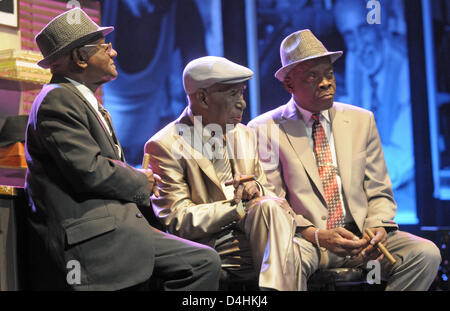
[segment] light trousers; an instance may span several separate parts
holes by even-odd
[[[381,259],[380,266],[381,278],[387,281],[386,290],[395,291],[427,291],[436,276],[441,259],[440,252],[436,245],[430,241],[403,231],[393,231],[388,234],[387,244],[386,247],[396,260],[396,264],[392,265],[386,258]],[[307,290],[307,280],[313,273],[319,269],[346,267],[361,267],[366,268],[367,260],[360,256],[356,256],[349,259],[338,256],[328,251],[320,251],[315,245],[301,237],[298,233],[297,237],[301,247],[301,268],[302,272],[301,285],[301,290]]]
[[[296,224],[293,217],[283,210],[278,202],[267,197],[259,201],[250,208],[246,216],[239,222],[234,230],[219,238],[215,248],[221,255],[222,263],[229,266],[228,272],[233,274],[237,277],[243,279],[250,277],[258,278],[258,286],[264,290],[271,290],[292,291],[300,289],[301,269],[300,246],[294,241]],[[233,264],[240,267],[233,268]]]

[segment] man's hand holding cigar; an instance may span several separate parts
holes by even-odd
[[[361,254],[365,259],[369,260],[376,259],[377,261],[381,261],[382,260],[384,256],[381,252],[376,246],[378,243],[385,244],[386,241],[388,236],[386,231],[385,228],[381,227],[376,227],[378,228],[370,228],[373,233],[373,238],[370,237],[367,233],[368,232],[364,232],[363,237],[363,239],[367,241],[367,246],[361,253]]]
[[[322,249],[324,248],[329,251],[341,257],[352,256],[356,256],[364,250],[368,242],[364,239],[360,239],[350,231],[342,227],[339,227],[331,229],[318,229],[312,226],[300,230],[300,232],[304,238]]]
[[[253,175],[248,176],[242,175],[235,173],[233,180],[226,182],[226,186],[232,184],[235,189],[233,201],[237,204],[241,201],[249,201],[254,198],[262,196],[261,195],[258,184],[257,184]]]
[[[383,227],[371,228],[372,236],[369,236],[368,232],[364,233],[361,239],[346,229],[342,227],[331,229],[323,229],[317,230],[317,228],[311,226],[303,229],[300,232],[307,240],[342,257],[352,257],[362,255],[365,260],[370,260],[375,259],[380,262],[384,257],[381,249],[387,240],[387,232]],[[395,263],[395,261],[385,249],[388,255],[387,256],[391,263]]]
[[[381,261],[384,257],[384,255],[380,248],[387,240],[387,232],[383,227],[371,228],[371,232],[370,237],[366,230],[361,239],[343,227],[326,230],[320,230],[320,245],[332,252],[343,257],[362,255],[364,259]],[[241,201],[248,201],[260,197],[261,193],[253,175],[246,176],[235,173],[233,180],[226,181],[225,186],[233,185],[235,189],[233,201],[237,204]],[[309,227],[310,230],[304,230],[303,235],[307,235],[307,231],[313,232],[313,228]],[[315,241],[315,236],[311,235],[310,239]],[[319,240],[319,235],[316,236]]]
[[[227,186],[233,185],[235,189],[233,201],[236,205],[241,201],[246,202],[247,209],[251,209],[257,206],[259,201],[264,200],[269,197],[261,195],[260,188],[256,180],[254,175],[241,175],[237,172],[234,176],[233,180],[230,180],[224,183]],[[274,197],[270,197],[270,199],[278,202],[283,211],[289,214],[293,217],[295,217],[295,214],[290,207],[286,200]]]

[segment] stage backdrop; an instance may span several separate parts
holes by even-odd
[[[345,53],[335,64],[335,72],[337,83],[337,94],[335,100],[373,110],[380,134],[388,169],[394,188],[395,198],[399,207],[396,219],[399,223],[417,224],[415,200],[414,157],[409,81],[408,54],[406,40],[406,28],[402,0],[381,1],[379,9],[365,6],[372,1],[359,0],[315,1],[283,0],[257,0],[258,44],[260,60],[261,102],[261,113],[286,103],[290,97],[278,80],[274,78],[274,72],[281,67],[279,56],[279,46],[284,37],[297,30],[308,28],[324,43],[329,50],[341,50]]]
[[[119,75],[116,80],[105,85],[103,89],[105,106],[110,112],[127,160],[132,165],[139,166],[142,161],[144,144],[154,134],[165,125],[176,118],[186,106],[187,102],[182,83],[182,69],[192,59],[207,55],[219,55],[223,54],[220,9],[220,1],[201,1],[201,6],[194,0],[123,0],[121,1],[102,1],[102,25],[114,25],[116,30],[106,37],[118,52],[116,63]]]
[[[394,188],[395,197],[399,207],[396,222],[408,224],[417,224],[415,195],[413,137],[410,98],[408,56],[403,1],[331,0],[256,0],[256,20],[245,22],[257,24],[258,36],[260,103],[250,103],[250,105],[259,104],[261,113],[275,108],[287,102],[289,95],[273,75],[280,66],[279,47],[283,38],[294,31],[309,28],[322,40],[329,50],[342,50],[345,54],[335,64],[337,87],[336,100],[373,110],[381,138],[388,169]],[[186,63],[194,58],[206,55],[223,55],[221,19],[222,6],[226,7],[228,3],[218,0],[123,0],[119,1],[102,1],[102,13],[103,25],[113,25],[117,28],[108,38],[118,52],[117,65],[120,77],[104,86],[104,102],[111,114],[128,162],[136,166],[141,164],[144,142],[166,124],[176,118],[187,104],[182,87],[182,71]],[[368,3],[379,3],[379,6],[366,7]]]

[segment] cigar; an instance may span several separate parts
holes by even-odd
[[[241,177],[239,180],[239,184],[253,180],[255,180],[255,176],[253,175],[248,175],[250,176]],[[233,180],[229,180],[225,182],[225,186],[229,186],[233,184]]]
[[[147,153],[145,153],[143,158],[142,167],[144,169],[148,169],[149,165],[149,163],[150,155]]]
[[[376,243],[375,245],[384,255],[389,260],[391,264],[395,264],[396,262],[396,260],[395,259],[382,243]],[[375,238],[374,237],[374,233],[368,228],[366,228],[365,231],[370,238],[371,239]]]

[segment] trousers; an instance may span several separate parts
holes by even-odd
[[[207,246],[180,238],[154,229],[160,233],[156,235],[154,242],[155,256],[153,276],[161,280],[164,290],[195,291],[205,291],[218,290],[221,267],[220,257],[215,250]]]
[[[218,239],[215,247],[221,255],[222,266],[226,268],[228,273],[233,274],[235,279],[242,279],[257,278],[260,289],[265,290],[296,291],[300,289],[301,268],[300,247],[294,240],[295,232],[295,219],[281,207],[279,202],[269,197],[264,197],[249,203],[249,209],[246,216],[241,221],[237,223],[236,227]]]
[[[406,232],[397,230],[389,232],[386,247],[396,260],[395,264],[391,265],[387,259],[383,258],[380,263],[381,278],[387,281],[386,291],[427,291],[436,276],[441,260],[440,252],[435,244],[430,241]],[[321,251],[313,244],[305,239],[297,232],[297,238],[301,248],[301,267],[302,273],[301,286],[301,290],[307,290],[307,280],[313,273],[319,269],[336,268],[344,267],[353,268],[364,268],[368,261],[361,256],[357,256],[350,258],[341,257],[329,251]]]

